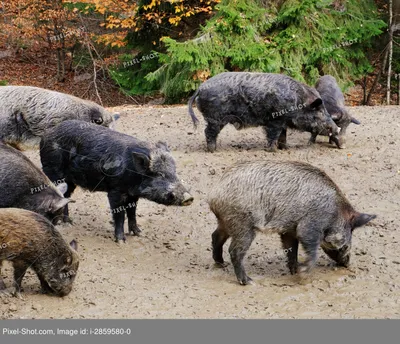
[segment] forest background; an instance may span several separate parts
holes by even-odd
[[[320,75],[329,74],[335,76],[346,95],[348,105],[400,104],[400,0],[379,1],[365,0],[198,0],[191,1],[125,0],[9,0],[0,2],[0,85],[30,85],[66,92],[110,106],[125,104],[168,104],[185,103],[202,82],[223,71],[250,71],[283,73],[313,86]]]

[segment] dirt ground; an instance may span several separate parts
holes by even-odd
[[[288,139],[290,150],[273,153],[266,152],[264,135],[260,127],[239,131],[229,126],[220,133],[217,153],[205,153],[204,125],[194,132],[186,107],[125,107],[118,108],[122,116],[117,130],[148,140],[164,140],[168,143],[176,160],[179,176],[190,189],[196,201],[189,207],[167,207],[143,200],[138,204],[138,222],[143,231],[141,237],[129,237],[126,243],[119,247],[113,240],[113,229],[107,198],[104,193],[91,193],[78,189],[73,196],[76,201],[69,209],[75,225],[65,225],[58,227],[66,240],[76,239],[79,243],[81,263],[73,291],[65,299],[40,294],[38,278],[30,271],[24,281],[23,300],[0,294],[0,318],[268,318],[400,318],[400,231],[398,225],[400,221],[400,107],[351,107],[353,115],[363,123],[359,126],[349,126],[347,149],[339,150],[328,144],[326,137],[319,137],[315,146],[307,147],[308,133],[290,132]],[[345,193],[357,210],[377,214],[378,218],[366,226],[356,230],[353,239],[351,269],[336,268],[321,250],[317,265],[306,284],[301,284],[287,271],[284,254],[278,235],[259,235],[253,243],[245,260],[247,272],[255,282],[254,286],[241,286],[237,283],[231,264],[225,269],[215,267],[211,255],[211,233],[216,229],[216,219],[209,210],[206,201],[207,192],[215,185],[226,167],[240,160],[259,160],[264,159],[305,161],[325,170]],[[6,284],[11,286],[11,271],[9,263],[6,267]],[[40,166],[37,152],[27,153]],[[226,243],[224,255],[229,260]]]

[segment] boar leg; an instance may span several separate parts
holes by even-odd
[[[207,150],[212,153],[216,150],[216,142],[218,134],[219,134],[223,127],[222,125],[216,122],[212,123],[208,121],[205,131],[206,140],[207,146]]]
[[[24,278],[26,272],[29,265],[27,264],[23,261],[19,260],[15,260],[14,262],[13,260],[14,276],[14,284],[15,290],[14,295],[18,296],[22,290],[22,286],[21,288],[23,278]]]
[[[41,293],[44,294],[51,294],[54,292],[48,284],[46,280],[40,275],[38,275],[39,281],[40,279],[41,289]]]
[[[278,149],[284,150],[282,149],[288,149],[287,144],[287,129],[285,128],[283,128],[278,140]]]
[[[309,140],[308,144],[311,145],[316,143],[316,139],[318,135],[318,133],[312,133]]]
[[[70,198],[72,194],[76,188],[76,185],[70,182],[67,182],[68,189],[67,190],[64,195],[65,198]],[[63,221],[65,223],[73,223],[72,219],[69,216],[69,211],[68,204],[66,204],[64,208]]]
[[[306,261],[301,265],[299,269],[299,273],[306,273],[310,272],[313,267],[315,266],[317,258],[318,249],[320,245],[320,235],[317,228],[313,228],[313,226],[309,224],[299,224],[297,228],[297,236],[304,249],[307,256]]]
[[[115,193],[111,192],[108,195],[109,202],[113,217],[115,229],[115,236],[116,242],[125,242],[126,240],[124,233],[125,210],[124,203],[121,202],[121,196],[119,192]]]
[[[5,290],[6,288],[6,286],[2,277],[2,261],[0,261],[0,290]]]
[[[0,275],[0,291],[3,290],[7,289],[6,288],[6,286],[2,277]]]
[[[222,224],[219,224],[217,229],[213,232],[212,237],[213,258],[216,263],[222,266],[224,266],[223,252],[223,246],[229,237],[229,236],[225,231],[221,225]]]
[[[291,274],[293,275],[296,274],[298,266],[298,262],[297,258],[298,254],[298,241],[296,237],[292,234],[288,233],[283,233],[285,234],[281,234],[281,237],[282,245],[287,255],[287,265]]]
[[[126,207],[126,211],[128,220],[128,224],[129,232],[131,235],[138,236],[140,235],[141,229],[137,226],[136,217],[136,210],[139,198],[130,198],[129,201],[128,205]]]
[[[255,232],[252,228],[242,230],[245,232],[239,232],[239,236],[233,237],[229,249],[231,259],[238,282],[242,285],[246,285],[252,282],[251,278],[247,276],[244,268],[243,261],[244,257],[248,250],[251,244],[255,237]]]
[[[275,152],[277,151],[278,141],[280,137],[283,128],[282,123],[276,124],[278,123],[270,123],[268,127],[264,127],[264,131],[265,131],[267,138],[267,148],[266,146],[267,151],[271,152]]]

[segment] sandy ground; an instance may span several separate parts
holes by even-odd
[[[164,140],[168,143],[177,162],[179,176],[190,188],[196,200],[190,207],[167,207],[143,200],[138,205],[138,222],[143,230],[142,237],[129,237],[126,244],[119,246],[113,241],[113,228],[106,195],[102,193],[91,193],[78,189],[72,197],[77,201],[70,207],[74,225],[64,225],[59,228],[66,240],[78,239],[81,264],[72,293],[64,298],[40,295],[38,278],[30,271],[25,278],[23,300],[0,295],[0,318],[343,318],[400,318],[400,231],[398,225],[400,218],[400,107],[352,108],[352,112],[363,124],[359,126],[352,125],[349,129],[347,149],[339,150],[327,144],[327,138],[321,137],[313,148],[306,145],[309,134],[291,132],[288,138],[291,150],[272,153],[265,152],[265,140],[261,128],[237,131],[232,127],[226,127],[219,136],[217,153],[205,153],[204,125],[195,133],[185,107],[120,107],[122,115],[118,130],[147,140]],[[337,269],[321,250],[317,266],[306,284],[300,284],[287,270],[278,235],[259,235],[253,243],[245,260],[247,271],[257,285],[244,287],[237,284],[231,264],[226,269],[215,268],[211,255],[211,233],[216,229],[216,220],[208,208],[206,201],[207,192],[215,185],[226,167],[239,160],[257,160],[261,159],[292,160],[306,161],[327,171],[358,210],[377,214],[379,218],[354,233],[351,269]],[[5,283],[11,286],[11,268],[7,265]],[[28,153],[36,164],[40,165],[37,151]],[[225,259],[229,261],[227,248],[225,244]]]

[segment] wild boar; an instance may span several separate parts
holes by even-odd
[[[64,198],[63,194],[66,190],[67,184],[62,180],[54,180],[54,183],[48,179],[44,173],[37,167],[23,154],[17,150],[1,142],[0,143],[0,208],[20,208],[36,212],[46,217],[55,224],[61,219],[65,207],[71,200]],[[57,182],[57,187],[53,184]]]
[[[135,235],[139,234],[140,230],[136,222],[136,209],[139,198],[144,198],[161,204],[183,206],[192,204],[193,198],[179,180],[176,174],[175,162],[166,144],[162,142],[151,144],[101,126],[91,125],[82,128],[81,121],[64,121],[57,127],[47,132],[42,139],[40,146],[40,154],[44,172],[51,179],[65,179],[68,187],[65,197],[70,197],[77,185],[92,191],[103,191],[108,193],[108,197],[115,225],[115,237],[118,242],[125,241],[124,229],[125,211],[128,218],[129,232]],[[66,207],[64,220],[68,221],[68,208]]]
[[[338,148],[346,148],[345,145],[346,140],[345,136],[347,128],[351,123],[359,125],[359,121],[350,115],[345,106],[345,100],[340,88],[335,78],[330,75],[326,75],[319,78],[315,87],[320,94],[326,109],[334,121],[341,129],[339,135],[331,135],[329,141],[331,143],[335,143]],[[328,136],[329,133],[325,131],[320,133],[320,135]],[[310,140],[315,143],[316,137],[312,136]]]
[[[46,218],[36,213],[21,209],[11,208],[0,209],[0,267],[3,260],[12,261],[14,269],[14,293],[17,297],[21,291],[21,283],[28,268],[32,268],[39,278],[43,293],[51,293],[61,297],[69,294],[72,288],[79,266],[79,259],[77,253],[77,244],[74,240],[68,245],[64,240],[60,234]],[[4,290],[6,286],[1,276],[1,268],[0,270],[0,290]]]
[[[282,244],[287,254],[289,271],[294,275],[297,271],[301,274],[309,272],[316,263],[319,245],[338,265],[348,267],[350,260],[350,253],[353,230],[364,225],[377,216],[364,214],[355,210],[335,183],[321,170],[307,163],[284,161],[259,161],[257,162],[238,163],[227,170],[209,196],[209,204],[218,221],[218,227],[212,235],[213,257],[216,263],[223,264],[223,246],[228,238],[232,237],[229,252],[236,276],[240,284],[245,285],[252,281],[246,274],[243,264],[243,259],[257,232],[277,232],[281,237]],[[300,241],[307,255],[306,261],[298,267],[298,245]]]
[[[119,117],[119,113],[113,115],[101,106],[91,101],[85,100],[66,94],[41,88],[26,86],[2,86],[0,89],[0,139],[20,150],[28,148],[34,148],[38,146],[40,142],[40,138],[47,129],[51,128],[68,119],[77,119],[105,126],[113,126],[114,122]]]
[[[314,136],[326,131],[333,134],[339,134],[339,129],[325,109],[321,97],[315,89],[299,82],[285,75],[268,73],[226,72],[213,77],[203,83],[188,102],[189,112],[195,126],[198,121],[193,111],[192,106],[194,101],[207,122],[205,132],[208,151],[214,152],[216,148],[216,140],[219,133],[226,124],[233,124],[238,130],[249,127],[262,126],[266,132],[267,140],[267,150],[275,151],[279,148],[287,148],[280,138],[289,121],[297,130],[313,132]]]

